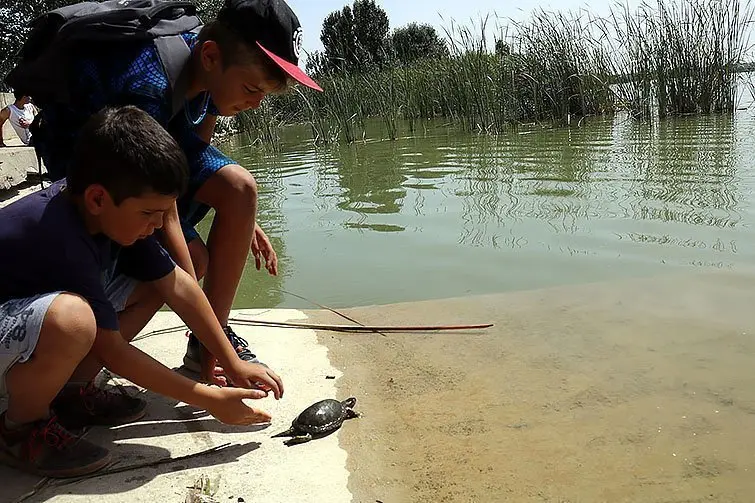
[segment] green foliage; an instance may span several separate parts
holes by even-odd
[[[8,90],[4,83],[4,79],[17,62],[17,56],[29,32],[29,23],[45,12],[78,2],[80,0],[37,0],[33,1],[23,0],[7,0],[7,4],[0,9],[0,56],[0,89]]]
[[[324,55],[318,57],[312,64],[312,69],[320,73],[350,71],[361,71],[382,66],[386,60],[386,42],[389,29],[387,13],[372,0],[355,0],[352,8],[347,5],[340,10],[330,13],[324,20],[320,38],[324,48]]]
[[[424,57],[429,58],[434,58],[443,57],[448,55],[448,48],[432,26],[427,24],[410,23],[411,24],[395,29],[392,34],[390,40],[393,53],[398,61],[405,64]]]
[[[7,4],[0,8],[0,59],[0,90],[8,90],[4,83],[5,77],[16,64],[18,54],[29,32],[29,23],[41,15],[51,10],[80,2],[81,0],[7,0]],[[225,0],[195,0],[200,16],[204,20],[214,19]]]
[[[353,6],[353,30],[356,43],[356,69],[364,69],[372,67],[381,67],[385,60],[385,46],[389,30],[389,22],[387,14],[383,9],[375,4],[374,0],[355,0]]]
[[[656,9],[644,4],[635,11],[620,7],[604,19],[584,13],[535,12],[526,22],[512,24],[503,28],[490,49],[487,42],[487,17],[474,27],[454,25],[446,29],[446,51],[424,59],[408,50],[402,53],[408,62],[364,71],[327,72],[321,66],[320,81],[324,94],[301,90],[287,96],[276,96],[270,104],[275,110],[287,110],[281,123],[302,122],[311,124],[315,142],[356,141],[363,135],[366,118],[381,118],[387,138],[396,138],[407,124],[410,131],[418,130],[428,118],[444,117],[476,132],[496,134],[519,124],[536,122],[548,126],[580,123],[586,117],[626,110],[636,116],[733,111],[737,69],[743,68],[744,51],[749,47],[745,29],[754,19],[747,0],[681,0],[670,5],[667,0],[658,0]],[[402,41],[417,39],[402,34],[420,31],[408,27],[396,30],[391,37],[397,59]]]
[[[347,69],[354,66],[356,61],[356,40],[354,32],[354,21],[351,9],[347,4],[341,11],[336,11],[329,14],[324,20],[320,38],[324,48],[324,63],[327,70],[338,71]]]
[[[197,7],[198,13],[200,18],[205,22],[209,21],[216,18],[217,14],[224,4],[226,0],[193,0]]]

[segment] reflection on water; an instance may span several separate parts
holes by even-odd
[[[280,287],[337,306],[370,304],[495,292],[664,272],[677,268],[706,266],[734,268],[752,265],[752,238],[748,230],[753,221],[753,163],[755,159],[755,115],[745,111],[732,116],[687,117],[642,124],[624,117],[590,120],[580,128],[552,130],[522,130],[495,138],[475,136],[437,125],[422,136],[382,142],[378,131],[362,144],[315,149],[294,129],[277,155],[240,145],[227,145],[223,148],[256,175],[261,193],[259,220],[275,243],[281,262],[281,278],[269,278],[248,268],[236,306],[302,305],[279,292]]]

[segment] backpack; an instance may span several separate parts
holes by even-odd
[[[182,108],[183,103],[176,89],[181,71],[191,52],[180,34],[200,29],[203,22],[198,18],[196,5],[188,1],[152,0],[107,0],[102,2],[82,2],[50,11],[32,21],[30,33],[20,52],[20,61],[5,79],[7,85],[32,97],[36,104],[43,107],[47,103],[70,103],[67,73],[69,56],[86,49],[86,44],[99,47],[102,43],[152,40],[156,46],[159,57],[173,91],[173,117]]]

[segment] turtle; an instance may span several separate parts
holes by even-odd
[[[288,446],[307,442],[315,438],[323,437],[339,429],[344,421],[361,415],[352,409],[356,404],[356,397],[351,397],[341,401],[330,399],[320,400],[304,410],[293,420],[292,425],[288,430],[277,434],[272,437],[292,437],[285,442]]]

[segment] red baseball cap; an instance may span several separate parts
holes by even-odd
[[[281,68],[284,72],[303,85],[322,92],[321,87],[298,66],[298,61],[302,44],[302,29],[297,17],[288,5],[282,0],[226,0],[224,7],[220,11],[216,19],[227,24],[239,32],[246,41],[252,45],[256,45]]]

